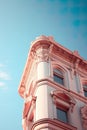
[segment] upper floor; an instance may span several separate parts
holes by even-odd
[[[58,43],[56,43],[52,37],[40,36],[33,42],[32,43],[30,49],[25,67],[20,84],[18,89],[19,93],[24,99],[25,100],[23,114],[23,120],[27,119],[29,128],[30,130],[30,124],[33,124],[32,129],[41,129],[39,128],[43,126],[43,128],[48,127],[45,125],[51,126],[53,130],[54,129],[56,130],[60,128],[61,130],[68,129],[74,130],[78,129],[81,130],[83,129],[82,124],[83,122],[84,128],[87,128],[86,122],[87,120],[86,111],[87,113],[87,105],[86,107],[87,101],[87,61],[82,58],[78,53],[77,50],[73,52],[65,48]]]
[[[53,84],[51,85],[55,88],[59,87],[60,89],[64,89],[65,91],[69,91],[73,93],[74,95],[82,100],[84,100],[84,102],[86,102],[87,92],[87,61],[82,58],[78,53],[78,51],[75,51],[73,52],[69,50],[62,46],[53,39],[53,37],[39,36],[36,40],[32,42],[30,49],[25,67],[24,72],[22,76],[22,80],[21,80],[19,88],[19,92],[22,97],[24,97],[24,93],[25,93],[29,94],[31,90],[31,86],[34,86],[35,82],[36,84],[40,81],[41,83],[41,80],[47,80],[48,83]]]

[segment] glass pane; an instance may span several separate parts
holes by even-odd
[[[84,96],[87,97],[87,91],[84,90]]]
[[[58,76],[55,74],[54,75],[54,81],[63,85],[64,83],[63,82],[63,78]]]
[[[54,72],[62,76],[63,76],[63,74],[60,70],[56,69],[54,69]]]
[[[66,123],[68,122],[67,116],[67,112],[62,110],[62,109],[57,108],[57,118],[62,121]]]

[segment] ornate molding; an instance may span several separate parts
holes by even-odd
[[[61,91],[55,90],[57,91],[53,91],[52,90],[51,95],[53,98],[53,100],[56,105],[59,104],[59,106],[61,106],[66,109],[69,109],[72,113],[74,108],[74,107],[76,103],[75,99],[70,95],[68,93]]]
[[[56,130],[61,129],[62,130],[66,130],[64,129],[69,130],[77,130],[77,128],[75,127],[60,121],[55,119],[45,118],[43,119],[41,119],[35,122],[34,123],[32,126],[31,130],[39,130],[43,129],[46,130],[44,129]]]
[[[21,97],[24,97],[25,87],[24,83],[21,83],[20,88],[19,86],[18,91]]]
[[[43,62],[48,62],[49,60],[49,51],[46,49],[41,48],[41,49],[36,52],[36,61],[38,62],[45,61]]]
[[[34,86],[32,91],[33,95],[35,90],[36,92],[36,88],[37,90],[41,85],[45,85],[45,84],[53,87],[54,88],[64,92],[68,92],[68,93],[73,96],[71,97],[75,97],[74,98],[83,102],[87,104],[87,98],[83,96],[78,93],[76,93],[73,91],[69,90],[65,87],[62,87],[62,85],[55,83],[57,82],[52,81],[52,79],[50,78],[43,78],[45,79],[36,80],[38,81],[34,82]]]
[[[35,51],[34,47],[31,51],[31,58],[35,60],[36,62],[40,62],[43,61],[48,62],[49,60],[49,52],[51,51],[52,47],[50,45],[49,47],[47,46],[43,43],[42,45],[38,45],[38,49],[37,47]],[[51,47],[51,48],[50,49],[50,47]]]
[[[23,130],[27,130],[28,122],[33,120],[34,112],[34,108],[36,100],[36,97],[32,96],[30,96],[26,98],[25,101],[23,113],[22,124]]]
[[[81,108],[81,110],[82,122],[84,130],[87,130],[87,105],[85,105],[85,106]]]
[[[23,113],[23,118],[26,118],[30,109],[31,106],[34,102],[35,104],[36,98],[37,97],[31,96],[30,96],[26,98],[25,101]]]
[[[28,115],[27,117],[28,121],[32,121],[34,117],[34,113],[35,107],[36,97],[34,97],[32,101],[31,106],[29,110]]]

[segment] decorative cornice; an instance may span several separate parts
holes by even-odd
[[[66,109],[72,110],[70,111],[73,112],[74,107],[76,103],[75,99],[73,98],[71,94],[68,93],[70,92],[66,92],[58,90],[53,90],[55,91],[51,91],[51,95],[53,98],[54,103],[57,105],[57,104],[65,108]]]
[[[76,69],[83,70],[81,71],[86,72],[87,70],[87,61],[82,58],[78,53],[79,52],[75,51],[73,52],[67,49],[58,43],[54,41],[56,40],[53,39],[53,37],[47,37],[43,35],[39,37],[34,41],[32,42],[28,56],[24,71],[19,87],[18,92],[19,90],[19,94],[23,97],[23,92],[21,92],[26,90],[23,90],[24,88],[22,88],[22,85],[23,83],[25,88],[25,83],[27,78],[27,76],[29,73],[31,69],[33,63],[35,59],[35,58],[40,61],[42,60],[47,61],[48,61],[49,57],[50,54],[50,56],[54,55],[54,56],[63,58],[63,59],[72,64],[72,67],[73,65]],[[43,50],[39,52],[38,50],[40,49]]]
[[[69,130],[77,130],[77,128],[73,126],[71,126],[71,125],[60,121],[55,119],[45,118],[40,120],[39,120],[34,123],[31,129],[32,130],[38,129],[38,130],[40,129],[44,129],[48,128],[54,130],[59,130],[57,129],[66,130],[64,129]]]
[[[73,98],[74,96],[74,98],[79,100],[85,103],[87,103],[87,98],[83,96],[80,95],[80,94],[70,90],[67,90],[69,89],[55,82],[48,78],[44,78],[44,79],[39,80],[34,83],[34,87],[32,91],[34,94],[36,90],[37,92],[37,90],[40,86],[45,85],[45,84],[53,87],[60,91],[62,91],[66,93],[66,92],[70,94],[68,95],[72,95]]]

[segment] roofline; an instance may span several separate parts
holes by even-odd
[[[59,48],[65,52],[69,55],[73,56],[77,59],[81,61],[85,64],[87,65],[87,61],[82,58],[78,53],[78,51],[76,51],[72,52],[72,51],[66,48],[60,44],[55,41],[52,36],[48,36],[48,37],[43,35],[41,36],[36,38],[36,40],[31,43],[30,50],[28,54],[27,60],[25,65],[21,80],[18,88],[18,93],[19,91],[20,96],[24,97],[23,92],[24,94],[25,86],[25,81],[27,70],[27,69],[31,68],[31,66],[33,59],[31,58],[32,52],[33,54],[38,45],[41,45],[41,43],[48,44],[49,46],[52,45],[56,47],[57,48]]]

